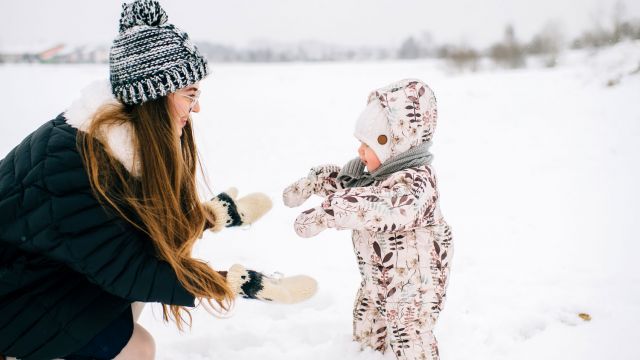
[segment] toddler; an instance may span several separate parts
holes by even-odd
[[[283,194],[284,204],[290,207],[299,206],[313,194],[325,197],[322,205],[302,212],[295,221],[294,227],[297,234],[303,237],[312,237],[327,228],[353,229],[353,245],[362,279],[353,310],[353,339],[362,345],[383,352],[390,348],[398,359],[439,359],[437,342],[432,332],[445,300],[449,274],[449,266],[453,251],[451,231],[440,211],[436,177],[431,164],[432,156],[429,151],[437,120],[436,99],[431,89],[419,79],[405,79],[371,92],[366,107],[356,122],[355,137],[360,141],[359,156],[343,166],[327,165],[312,168],[309,174],[286,188]]]

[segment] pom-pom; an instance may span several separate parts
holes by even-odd
[[[122,32],[132,27],[141,25],[154,26],[158,26],[167,22],[168,18],[166,13],[162,8],[158,1],[154,0],[137,0],[129,4],[124,3],[121,15],[119,32]]]

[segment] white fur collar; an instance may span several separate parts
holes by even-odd
[[[96,81],[82,90],[80,98],[74,101],[64,115],[69,125],[81,131],[87,131],[98,108],[107,104],[119,104],[119,102],[113,95],[111,91],[111,84],[107,81]],[[103,131],[104,138],[98,138],[110,151],[112,156],[119,160],[132,175],[140,177],[140,163],[133,145],[133,130],[131,124],[127,123],[126,124],[109,126]]]

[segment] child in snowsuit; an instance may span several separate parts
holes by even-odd
[[[420,80],[405,79],[371,92],[367,106],[356,123],[355,137],[362,143],[359,149],[359,158],[353,159],[344,166],[326,165],[312,168],[308,176],[292,184],[283,191],[284,204],[290,207],[299,206],[314,193],[326,198],[322,205],[303,212],[295,221],[294,228],[301,237],[312,237],[327,228],[353,229],[353,245],[362,279],[353,311],[353,338],[362,345],[384,352],[390,347],[398,359],[439,359],[437,342],[432,332],[446,296],[450,261],[453,249],[451,232],[441,213],[435,173],[430,164],[432,156],[428,151],[436,125],[437,115],[436,100],[431,89]]]

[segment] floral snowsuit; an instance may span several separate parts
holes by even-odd
[[[353,228],[353,245],[362,279],[353,310],[353,336],[355,341],[383,352],[390,346],[399,359],[439,359],[437,343],[432,331],[445,300],[449,271],[449,262],[453,252],[451,231],[440,213],[435,175],[430,166],[407,169],[396,173],[387,179],[371,186],[342,189],[335,179],[340,167],[330,165],[313,168],[309,177],[315,180],[302,188],[298,185],[285,190],[285,199],[293,200],[310,191],[326,198],[321,207],[310,210],[306,215],[307,222],[295,222],[296,232],[303,234],[319,225],[337,228]]]
[[[356,342],[383,352],[390,347],[398,359],[439,359],[437,342],[432,332],[445,299],[453,248],[451,231],[440,211],[436,177],[430,163],[393,172],[387,179],[374,181],[370,186],[344,188],[338,178],[341,168],[334,165],[326,165],[313,168],[307,176],[285,189],[283,199],[287,206],[298,206],[313,194],[325,197],[322,205],[303,212],[295,221],[294,228],[300,236],[311,237],[326,228],[353,229],[353,245],[362,279],[353,310],[353,337]],[[380,143],[367,143],[389,156],[397,156],[432,139],[436,126],[437,112],[435,96],[427,85],[417,79],[405,79],[372,92],[369,96],[368,103],[374,102],[385,114],[386,123],[366,124],[361,132],[372,135]]]

